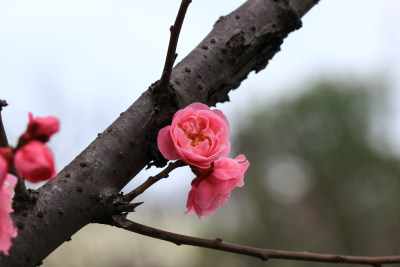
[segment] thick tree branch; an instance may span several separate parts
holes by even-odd
[[[157,149],[156,140],[158,130],[170,123],[172,116],[178,109],[196,101],[211,105],[228,100],[229,91],[238,87],[251,71],[260,71],[279,50],[284,38],[291,32],[300,27],[298,6],[307,4],[309,10],[316,1],[298,0],[291,0],[289,5],[287,1],[265,0],[249,0],[231,14],[219,19],[210,33],[196,48],[173,69],[171,77],[171,85],[164,95],[153,94],[154,85],[148,90],[77,157],[60,172],[57,178],[47,183],[35,193],[36,202],[25,209],[15,209],[13,218],[18,230],[18,235],[7,257],[2,255],[2,266],[36,266],[49,254],[80,229],[89,223],[98,221],[103,218],[108,218],[114,211],[109,209],[104,200],[116,195],[137,173],[151,161],[163,166],[162,157]]]
[[[17,172],[15,168],[14,168],[9,172],[11,173],[19,179],[15,188],[15,194],[14,199],[16,204],[19,200],[20,201],[24,202],[29,201],[30,197],[29,193],[26,187],[25,182]]]
[[[319,2],[319,0],[305,0],[301,1],[293,0],[289,0],[289,4],[298,15],[300,17],[304,16],[313,6]]]
[[[143,235],[171,242],[177,245],[188,245],[207,248],[235,253],[259,258],[264,261],[274,258],[275,259],[297,260],[304,261],[311,261],[333,263],[358,264],[378,266],[385,264],[389,264],[400,263],[400,256],[367,257],[357,256],[351,256],[302,252],[287,251],[258,248],[228,243],[224,242],[221,238],[209,239],[194,237],[165,231],[144,225],[125,219],[120,218],[118,222],[123,229]]]

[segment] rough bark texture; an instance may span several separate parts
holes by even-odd
[[[1,266],[36,266],[48,255],[80,229],[90,223],[100,221],[110,216],[112,212],[104,202],[114,196],[149,162],[161,166],[166,165],[156,147],[156,136],[159,129],[170,123],[173,114],[179,109],[193,102],[201,102],[211,106],[228,100],[229,91],[238,87],[251,71],[261,71],[279,50],[284,38],[291,32],[299,28],[301,24],[299,17],[303,16],[318,1],[312,0],[249,0],[230,15],[222,17],[216,22],[212,31],[194,50],[173,69],[170,88],[163,94],[154,94],[157,84],[153,84],[139,99],[97,138],[75,159],[59,173],[58,178],[49,182],[32,194],[34,202],[28,203],[16,203],[13,217],[18,229],[18,236],[14,241],[8,257],[2,255]]]

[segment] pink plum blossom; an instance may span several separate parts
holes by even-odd
[[[56,174],[54,160],[52,153],[48,147],[39,141],[31,141],[26,144],[17,150],[14,157],[14,163],[18,172],[22,178],[34,183],[50,179]]]
[[[188,195],[187,206],[188,209],[186,213],[196,213],[198,217],[212,215],[220,207],[226,204],[234,187],[242,187],[244,184],[243,180],[244,174],[249,166],[249,162],[247,161],[245,156],[242,154],[233,159],[229,158],[223,158],[216,160],[210,169],[195,169],[197,176],[192,182],[192,187]]]
[[[225,116],[220,110],[216,109],[211,110],[208,106],[200,103],[194,103],[176,112],[172,120],[171,125],[163,128],[159,131],[157,140],[159,150],[166,159],[175,160],[180,158],[187,164],[201,168],[209,168],[213,162],[222,156],[226,156],[230,150],[230,143],[228,140],[230,132],[229,124]]]
[[[10,168],[10,164],[12,152],[12,150],[10,147],[4,148],[5,147],[0,147],[0,188],[3,183],[6,176]]]
[[[39,140],[43,142],[47,142],[52,135],[57,132],[58,132],[60,127],[58,119],[52,116],[44,117],[38,117],[34,118],[32,113],[29,113],[29,121],[28,126],[26,132],[21,136],[25,140]]]
[[[5,178],[8,171],[8,165],[6,159],[4,159],[0,154],[0,185],[2,184]]]
[[[11,209],[11,205],[12,189],[14,189],[17,181],[16,177],[10,174],[7,174],[5,180],[1,185],[0,190],[0,252],[2,252],[6,255],[8,255],[8,251],[12,244],[11,239],[17,237],[17,230],[14,226],[10,214],[13,210]]]

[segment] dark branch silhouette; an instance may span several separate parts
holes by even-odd
[[[160,81],[159,90],[161,91],[165,90],[169,84],[173,65],[177,56],[176,51],[178,41],[180,33],[183,23],[185,15],[191,0],[182,0],[180,8],[174,24],[170,29],[171,34],[167,53],[164,67],[162,75]]]
[[[143,235],[171,242],[177,245],[188,245],[225,251],[259,258],[264,261],[271,259],[281,259],[305,261],[311,261],[333,263],[358,264],[377,266],[388,264],[400,263],[400,256],[365,257],[359,256],[352,256],[329,254],[325,254],[305,252],[299,252],[267,249],[244,246],[225,242],[220,238],[208,239],[184,235],[161,230],[134,222],[126,219],[121,219],[123,220],[117,221],[123,229]]]
[[[2,109],[8,105],[6,101],[4,100],[0,100],[0,147],[7,147],[9,146],[8,141],[4,127],[1,114]]]
[[[25,201],[29,200],[29,195],[27,190],[25,184],[24,180],[19,176],[15,168],[13,167],[10,172],[18,178],[18,180],[17,184],[15,188],[15,194],[14,199],[19,199]],[[9,145],[7,137],[2,119],[1,112],[3,108],[4,107],[8,106],[8,103],[4,100],[0,100],[0,147],[9,147]]]

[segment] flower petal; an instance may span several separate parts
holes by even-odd
[[[17,180],[16,177],[10,174],[7,174],[5,180],[6,178],[7,183],[2,183],[0,186],[0,252],[2,252],[6,255],[8,255],[8,251],[12,245],[11,238],[17,237],[17,230],[14,226],[10,214],[13,210],[11,208],[11,204],[12,190],[9,190],[14,188]]]
[[[159,131],[157,139],[158,148],[164,157],[169,160],[174,160],[179,159],[179,157],[175,149],[174,144],[171,137],[170,131],[171,127],[170,126],[166,126]]]

